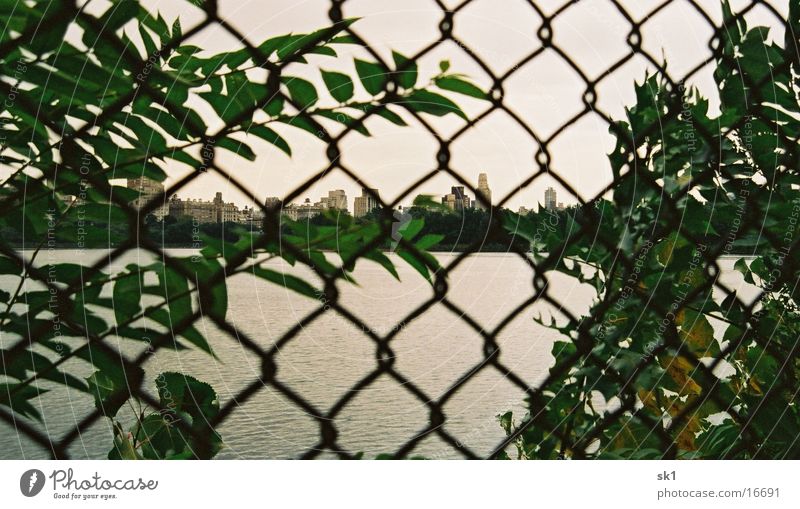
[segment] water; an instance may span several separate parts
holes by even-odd
[[[483,341],[480,335],[456,314],[437,302],[411,323],[402,321],[410,312],[433,296],[430,285],[398,257],[389,255],[398,267],[400,282],[375,263],[360,261],[353,275],[357,285],[340,285],[341,303],[380,335],[395,327],[402,329],[391,345],[397,355],[395,369],[433,399],[439,398],[457,378],[481,365]],[[290,341],[277,356],[279,380],[320,410],[326,410],[376,368],[374,343],[355,325],[332,313],[326,313]],[[266,384],[251,398],[239,406],[219,428],[226,446],[218,457],[256,459],[296,457],[319,441],[319,426],[310,416]],[[394,451],[424,428],[429,420],[426,406],[398,382],[383,375],[355,396],[335,420],[341,446],[350,451],[364,451],[367,457]],[[533,294],[532,271],[516,254],[473,254],[450,274],[448,298],[488,331]],[[509,410],[523,414],[523,393],[491,366],[484,367],[445,404],[446,430],[477,454],[488,454],[504,436],[494,416]],[[266,349],[321,303],[244,273],[229,279],[229,319],[236,327]],[[160,371],[180,371],[212,384],[224,405],[260,375],[260,361],[236,340],[218,331],[208,320],[198,323],[220,360],[195,350],[184,352],[158,351],[144,365],[150,383]],[[534,316],[564,318],[557,308],[538,302],[518,313],[499,335],[502,363],[532,385],[543,378],[552,364],[551,349],[558,334],[535,323]],[[62,436],[94,407],[91,397],[44,383],[51,391],[36,400],[44,422],[33,424],[53,436]],[[594,290],[560,274],[550,274],[549,295],[575,315],[587,311]],[[74,458],[105,458],[111,443],[110,421],[101,419],[74,442],[69,451]],[[0,423],[0,459],[46,458],[49,454],[6,423]],[[414,453],[436,458],[452,458],[460,456],[434,434],[424,438]],[[102,251],[82,253],[66,250],[41,253],[39,263],[48,264],[104,256]],[[308,269],[287,267],[280,259],[267,264],[318,283]],[[117,271],[130,263],[146,263],[145,254],[130,252],[111,266]],[[724,260],[727,283],[737,286],[741,278],[730,271],[734,260]],[[124,340],[119,347],[132,356],[142,345]],[[67,364],[83,377],[91,373],[88,365]],[[456,255],[436,254],[441,264],[451,263]],[[7,348],[13,341],[0,334],[0,347]],[[184,257],[193,251],[171,249],[170,254]],[[8,291],[13,281],[0,279],[0,287]],[[130,410],[120,412],[130,425]]]

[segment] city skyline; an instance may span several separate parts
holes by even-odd
[[[362,186],[382,188],[384,200],[390,202],[425,174],[439,167],[437,146],[423,129],[406,129],[371,118],[364,123],[373,136],[366,138],[355,133],[345,137],[338,148],[348,156],[344,163],[363,179],[358,184],[340,170],[328,171],[302,195],[318,196],[330,189],[344,189],[349,196],[357,196]],[[517,184],[540,170],[534,157],[540,148],[520,126],[503,114],[493,114],[451,142],[448,166],[478,187],[468,169],[478,167],[492,175],[493,200],[499,201],[517,190]],[[548,52],[522,67],[503,85],[506,105],[530,121],[527,126],[546,141],[565,122],[584,109],[585,83],[555,54]],[[306,180],[329,166],[324,144],[294,127],[277,125],[275,129],[294,148],[292,157],[253,136],[245,137],[258,158],[248,162],[223,149],[216,152],[219,164],[251,176],[243,184],[255,196],[287,196]],[[481,56],[498,75],[520,63],[525,54],[522,49],[540,44],[537,34],[528,28],[537,22],[523,1],[498,9],[480,1],[463,9],[458,16],[458,35],[466,42],[481,49]],[[591,113],[547,143],[550,159],[546,170],[555,172],[585,200],[593,199],[612,179],[607,155],[614,147],[606,122]],[[438,6],[417,1],[402,8],[386,0],[346,4],[345,17],[360,18],[354,27],[387,61],[391,61],[390,47],[406,55],[413,55],[440,36],[436,20]],[[624,44],[616,46],[605,34],[628,25],[611,6],[580,1],[559,18],[553,28],[560,46],[585,65],[591,78],[629,49]],[[286,0],[276,0],[266,14],[255,2],[241,1],[230,18],[250,42],[285,32],[306,33],[329,23],[325,1],[310,0],[301,4]],[[662,55],[675,65],[692,60],[687,55],[707,54],[708,27],[701,21],[691,21],[680,34],[659,27],[682,25],[692,11],[690,6],[675,4],[659,13],[662,23],[643,26],[643,47],[653,55]],[[635,102],[634,81],[641,81],[650,63],[635,59],[595,86],[596,108],[616,119],[625,119],[624,105]],[[444,59],[469,76],[481,89],[490,90],[493,82],[483,69],[454,45],[445,45],[418,60],[419,73],[422,78],[438,73],[438,62]],[[182,190],[186,194],[212,199],[215,191],[222,188],[236,203],[248,203],[247,197],[228,183],[225,176],[211,171]],[[511,198],[506,206],[512,209],[537,203],[547,187],[555,187],[565,204],[578,201],[546,173]],[[242,44],[223,30],[211,27],[196,34],[188,42],[211,52],[242,48]],[[178,9],[175,3],[149,0],[145,4],[160,11],[169,24],[179,17],[184,27],[192,26],[204,17],[201,9]],[[356,45],[339,48],[339,59],[310,56],[331,70],[353,73],[353,58],[368,58]],[[719,104],[711,70],[702,70],[685,85],[697,85],[709,98],[712,113]],[[451,176],[442,171],[410,194],[438,194],[453,185]],[[747,14],[751,24],[772,26],[772,37],[782,41],[783,30],[768,13],[755,9]],[[463,122],[452,116],[426,120],[446,138],[461,129]],[[487,106],[481,101],[459,96],[458,103],[471,118],[481,113]],[[635,16],[648,12],[651,1],[621,0],[621,4]],[[169,163],[167,186],[194,170],[188,166]],[[187,105],[198,108],[215,128],[213,111],[204,101],[190,99]],[[292,68],[294,74],[324,88],[319,74]],[[322,124],[334,134],[342,127],[323,118]],[[406,123],[418,125],[411,115],[401,114]],[[718,21],[720,9],[709,9],[709,15]],[[689,69],[673,68],[677,76]],[[417,26],[412,34],[402,26]]]
[[[248,224],[261,221],[264,213],[259,206],[241,206],[234,202],[224,202],[222,192],[217,191],[211,200],[195,197],[182,198],[178,193],[173,195],[162,205],[156,207],[152,213],[159,221],[168,216],[177,218],[190,217],[200,222],[233,222]],[[293,220],[308,219],[329,210],[345,211],[357,218],[363,217],[373,210],[379,208],[380,189],[376,188],[363,187],[360,195],[353,198],[352,210],[346,192],[342,189],[329,190],[326,196],[322,196],[315,202],[308,197],[284,205],[281,198],[274,196],[267,196],[263,202],[264,207],[280,206],[282,213]],[[481,172],[478,176],[479,185],[473,199],[468,195],[465,186],[451,186],[450,192],[440,196],[441,203],[454,212],[468,209],[489,210],[477,196],[481,195],[491,204],[491,190],[487,173]],[[142,194],[133,203],[135,208],[139,208],[164,192],[163,184],[144,177],[126,180],[127,188],[138,190]],[[536,204],[536,209],[530,209],[523,205],[518,208],[519,214],[525,214],[542,208],[549,211],[565,209],[563,202],[557,201],[557,191],[551,186],[544,191],[544,201]],[[409,206],[398,205],[401,210]]]

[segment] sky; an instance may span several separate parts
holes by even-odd
[[[372,138],[350,133],[341,146],[344,162],[387,200],[393,200],[413,182],[436,167],[437,142],[409,116],[410,127],[398,127],[376,118],[367,122]],[[478,173],[486,172],[495,202],[514,191],[520,182],[535,172],[536,143],[504,112],[494,112],[451,145],[451,167],[477,188]],[[453,33],[499,74],[509,70],[541,44],[536,34],[541,20],[525,0],[475,0],[455,16]],[[585,87],[578,75],[551,49],[517,69],[505,83],[505,103],[543,139],[583,108],[582,99]],[[382,56],[391,60],[391,49],[410,56],[438,39],[442,12],[434,0],[350,0],[343,5],[344,16],[361,18],[352,27]],[[554,43],[566,52],[591,79],[597,76],[627,53],[628,23],[608,0],[579,0],[557,17],[552,26]],[[292,159],[268,144],[248,138],[258,156],[253,163],[220,151],[218,161],[258,197],[283,196],[326,166],[324,143],[295,128],[286,125],[278,129],[294,149]],[[606,155],[615,145],[604,121],[592,112],[561,133],[550,143],[551,169],[576,188],[582,199],[592,199],[612,178]],[[664,57],[674,78],[681,76],[711,55],[707,45],[712,30],[687,1],[677,0],[647,21],[642,30],[643,48],[656,58]],[[274,35],[306,32],[328,25],[329,2],[313,0],[219,0],[220,15],[255,45]],[[638,56],[604,79],[597,88],[599,108],[616,119],[624,119],[624,106],[634,104],[634,81],[642,78],[649,64]],[[453,71],[467,74],[477,84],[488,90],[492,80],[459,46],[448,40],[419,60],[420,80],[437,73],[439,60],[450,59]],[[358,46],[340,46],[338,58],[311,56],[309,65],[292,64],[285,74],[309,78],[324,90],[317,68],[346,71],[354,77],[353,58],[367,56]],[[210,172],[178,193],[182,196],[210,199],[218,191],[241,206],[252,204],[220,176]],[[506,205],[513,209],[541,204],[545,188],[555,186],[559,200],[569,205],[579,201],[546,176],[518,192]],[[183,0],[145,0],[145,5],[171,21],[179,16],[185,32],[205,15]],[[332,189],[345,189],[351,211],[354,197],[360,194],[359,186],[343,173],[334,170],[302,195],[315,201]],[[199,32],[189,43],[206,48],[209,54],[243,47],[239,41],[217,26]],[[417,193],[443,195],[455,183],[450,175],[441,174],[413,192],[403,203],[409,203]],[[688,83],[697,85],[714,107],[716,100],[711,66],[706,66]],[[626,0],[620,2],[637,21],[662,2],[653,0]],[[425,117],[445,137],[462,127],[463,121],[452,115],[442,118]],[[765,7],[759,7],[748,13],[748,23],[775,26],[779,23]],[[471,117],[481,113],[489,104],[454,94],[454,98]],[[717,23],[721,18],[720,3],[716,0],[697,0]],[[565,0],[547,0],[535,2],[548,14],[559,8]],[[775,0],[771,4],[784,15],[789,2]],[[185,172],[177,166],[168,170],[172,182]],[[771,32],[778,41],[784,38],[779,26]],[[734,9],[749,2],[733,1]],[[450,0],[443,2],[450,7],[458,3]]]

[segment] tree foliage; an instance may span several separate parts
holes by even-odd
[[[723,9],[730,28],[724,32],[714,75],[719,90],[720,110],[715,113],[698,90],[655,73],[636,86],[636,104],[627,110],[627,119],[611,126],[618,143],[609,156],[615,180],[611,196],[583,206],[571,228],[538,234],[520,218],[509,215],[506,227],[532,239],[540,268],[564,273],[595,288],[595,301],[587,315],[545,324],[561,335],[552,350],[554,361],[545,391],[536,391],[529,400],[530,412],[518,420],[509,412],[498,417],[519,458],[593,457],[604,458],[800,458],[800,414],[796,399],[800,380],[798,282],[800,275],[797,222],[800,218],[798,159],[800,112],[798,70],[793,43],[786,48],[771,40],[768,27],[749,27],[723,3]],[[720,278],[726,255],[745,252],[750,256],[736,260],[735,269],[759,292],[754,303],[726,287]],[[797,29],[800,14],[793,7],[788,26]]]

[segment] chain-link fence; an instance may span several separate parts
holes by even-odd
[[[329,451],[345,459],[355,455],[338,442],[337,418],[359,393],[384,376],[425,405],[430,417],[414,437],[402,444],[385,444],[396,457],[409,457],[421,441],[435,435],[467,459],[481,456],[448,430],[445,405],[481,372],[493,370],[525,393],[532,417],[514,428],[489,456],[499,457],[531,428],[538,427],[563,440],[562,451],[577,457],[586,456],[594,441],[637,405],[636,377],[671,347],[689,357],[704,398],[671,415],[670,425],[663,426],[658,419],[639,412],[636,417],[659,439],[664,458],[677,455],[671,432],[705,400],[714,400],[739,422],[747,423],[757,411],[742,416],[716,388],[715,368],[745,340],[733,340],[708,363],[679,346],[684,342],[672,326],[665,334],[668,340],[655,346],[627,372],[617,372],[613,364],[590,355],[598,330],[621,299],[632,299],[663,317],[671,316],[670,304],[649,299],[646,292],[609,292],[589,318],[574,317],[552,296],[547,274],[578,239],[588,237],[615,254],[618,274],[633,274],[643,250],[626,252],[615,238],[606,238],[598,228],[603,218],[595,203],[627,180],[661,194],[663,209],[675,231],[699,246],[705,243],[684,227],[684,206],[678,202],[700,185],[719,177],[713,172],[697,173],[676,195],[662,194],[663,181],[636,163],[646,159],[636,154],[641,141],[658,134],[665,124],[680,117],[684,108],[680,93],[653,123],[636,130],[634,140],[598,103],[599,86],[632,59],[642,58],[662,76],[665,89],[676,91],[709,65],[728,58],[724,46],[725,35],[754,8],[773,15],[775,24],[785,27],[787,47],[795,49],[794,35],[781,12],[768,2],[755,1],[742,6],[720,24],[699,1],[678,1],[714,29],[705,55],[695,55],[690,72],[674,77],[661,58],[644,50],[643,29],[674,1],[659,3],[645,14],[633,16],[621,1],[605,0],[627,24],[627,33],[606,33],[606,37],[624,39],[629,52],[597,75],[584,72],[585,65],[558,46],[554,23],[582,2],[571,1],[550,9],[533,0],[526,2],[542,21],[531,29],[540,44],[506,72],[498,73],[456,35],[460,13],[477,0],[467,0],[451,5],[435,0],[442,13],[439,22],[440,37],[408,59],[406,68],[450,41],[491,79],[485,109],[452,135],[443,135],[421,112],[405,108],[438,144],[437,163],[390,203],[375,195],[388,221],[379,235],[346,257],[335,272],[324,271],[305,250],[282,240],[281,205],[261,206],[265,217],[262,231],[249,249],[226,258],[225,268],[198,280],[197,273],[173,258],[148,236],[131,235],[68,285],[56,284],[46,270],[27,263],[21,252],[3,244],[3,254],[30,278],[44,284],[65,323],[72,331],[82,331],[94,354],[122,360],[130,393],[157,409],[168,411],[144,389],[141,371],[137,369],[155,351],[173,345],[174,338],[203,318],[212,320],[219,329],[261,361],[261,375],[223,404],[210,424],[216,427],[268,386],[317,421],[320,438],[297,456],[310,459]],[[451,148],[466,132],[498,113],[520,127],[535,144],[531,171],[511,192],[488,203],[493,215],[487,237],[505,243],[534,273],[530,296],[491,329],[483,326],[449,296],[448,275],[482,247],[480,242],[467,247],[443,267],[437,267],[411,241],[391,237],[392,211],[433,177],[444,173],[485,201],[477,188],[451,162]],[[338,289],[354,261],[393,240],[433,272],[432,295],[400,321],[407,325],[434,308],[445,307],[462,320],[483,339],[482,359],[435,398],[396,368],[393,342],[402,326],[381,335],[362,323],[354,312],[340,303]],[[150,81],[159,79],[149,59],[142,60],[117,33],[71,2],[53,2],[40,22],[2,40],[0,55],[10,55],[19,41],[44,37],[66,19],[98,35],[97,43],[140,71],[129,76],[129,93],[108,101],[82,127],[67,131],[64,120],[17,93],[11,81],[0,81],[0,89],[34,120],[57,136],[52,143],[60,157],[52,162],[64,174],[77,171],[88,187],[110,197],[112,205],[124,211],[129,231],[141,231],[144,217],[188,184],[209,171],[221,175],[254,203],[263,204],[241,180],[241,175],[217,162],[218,141],[257,110],[262,100],[236,113],[216,134],[208,135],[194,117],[182,115],[187,130],[202,140],[201,164],[140,210],[111,190],[107,177],[81,167],[81,139],[91,144],[98,127],[114,121],[116,114],[143,97],[178,113],[183,106]],[[70,319],[77,300],[92,284],[93,277],[132,249],[149,250],[169,268],[192,282],[197,301],[194,310],[150,343],[148,350],[128,359],[109,343],[115,329],[96,335],[87,324]],[[322,279],[324,301],[267,348],[215,311],[215,285],[249,262],[252,250],[277,244]],[[308,326],[327,313],[336,314],[362,332],[375,348],[375,367],[328,408],[318,408],[281,379],[277,355]],[[150,51],[152,59],[169,52],[211,25],[223,29],[242,43],[253,62],[266,71],[262,98],[283,100],[297,109],[297,116],[311,125],[327,148],[328,163],[317,174],[281,198],[284,204],[297,199],[328,173],[337,171],[362,184],[359,172],[341,162],[341,142],[396,101],[403,64],[383,82],[383,103],[364,108],[362,116],[337,134],[332,134],[281,88],[281,76],[293,56],[277,63],[229,23],[216,1],[194,4],[205,12],[205,20]],[[523,68],[546,54],[558,56],[583,82],[583,109],[546,137],[537,132],[532,123],[509,107],[503,86]],[[551,146],[574,125],[588,115],[601,120],[629,147],[630,171],[617,176],[593,199],[587,201],[551,162]],[[535,384],[514,372],[501,355],[500,334],[519,313],[542,301],[557,307],[576,327],[569,339],[576,345],[571,354],[559,361],[544,380]],[[503,222],[503,208],[518,194],[540,180],[556,181],[580,207],[575,226],[560,247],[537,259],[510,240],[516,233]],[[619,405],[606,411],[577,441],[571,439],[568,418],[558,424],[546,418],[547,396],[569,370],[594,364],[605,376],[620,382]],[[99,408],[85,414],[65,436],[53,437],[1,407],[0,418],[58,458],[68,458],[68,447],[105,414]],[[727,297],[736,294],[719,281],[719,257],[726,253],[723,242],[701,251],[699,263],[703,281],[684,296],[687,301],[714,288]],[[391,68],[357,28],[345,22],[348,1],[330,2],[331,34],[342,33],[364,47],[382,67]],[[768,72],[761,82],[749,82],[750,76],[741,75],[745,88],[755,93],[749,110],[737,112],[739,126],[770,114],[760,107],[759,93],[776,74],[790,72],[791,58]],[[26,355],[52,324],[32,322],[21,340],[2,353],[7,367]],[[761,231],[775,250],[783,247],[784,240],[761,225],[760,203],[748,203],[748,212],[741,219],[740,231]],[[30,189],[23,186],[5,192],[0,208],[7,215],[30,198]],[[721,152],[719,134],[695,124],[698,139]],[[756,319],[757,300],[743,304],[742,325]],[[52,362],[52,370],[80,353],[80,348]],[[197,457],[212,455],[202,447],[208,436],[198,436]],[[746,426],[741,430],[747,444],[764,439],[750,434]],[[297,56],[315,47],[318,39],[297,48]],[[793,240],[787,250],[796,257],[798,240]],[[796,345],[788,351],[788,359],[796,359]]]

